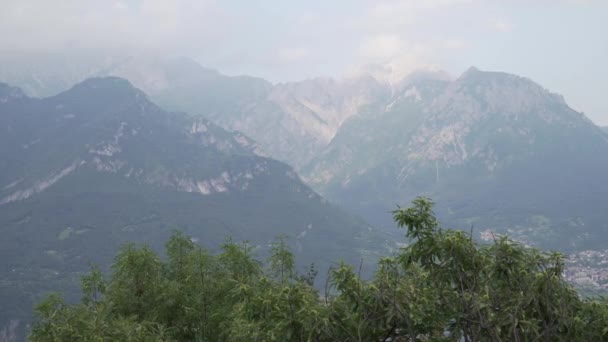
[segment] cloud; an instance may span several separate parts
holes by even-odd
[[[598,3],[605,0],[563,0],[567,3],[577,5],[590,5],[596,3]]]
[[[407,48],[407,43],[401,39],[400,35],[392,34],[381,34],[379,35],[371,36],[364,38],[359,48],[359,54],[366,59],[381,59],[381,60],[393,57]]]
[[[306,26],[315,25],[319,24],[320,21],[321,23],[321,18],[319,14],[317,13],[310,12],[306,12],[301,14],[296,18],[295,22],[299,25]]]
[[[393,83],[398,82],[413,71],[421,69],[430,69],[435,70],[439,67],[433,62],[431,57],[436,49],[429,44],[413,43],[396,34],[380,34],[363,38],[359,48],[360,63],[353,68],[349,73],[352,76],[364,73],[373,75],[375,78]]]
[[[379,15],[395,14],[395,12],[403,13],[407,11],[428,10],[432,10],[459,5],[473,4],[474,0],[428,0],[424,1],[416,0],[394,0],[390,1],[379,2],[374,8],[372,13],[376,15],[381,14]]]
[[[451,34],[452,30],[456,31],[460,22],[456,17],[461,13],[470,13],[470,7],[475,4],[475,0],[430,0],[426,1],[412,0],[385,0],[370,4],[368,8],[358,20],[354,20],[356,29],[360,32],[359,43],[357,47],[358,66],[363,69],[372,69],[375,74],[381,73],[390,78],[397,78],[414,70],[422,68],[426,69],[437,67],[437,57],[448,49],[453,50],[462,49],[467,46],[464,41],[446,36],[446,32]],[[376,66],[381,64],[382,68]]]
[[[305,58],[310,55],[310,51],[306,48],[302,47],[291,47],[289,48],[282,48],[278,50],[278,57],[280,61],[285,62],[292,62],[299,61]]]
[[[137,2],[119,1],[81,1],[71,0],[55,1],[33,0],[4,0],[0,17],[0,49],[24,51],[73,48],[98,49],[151,48],[155,49],[178,48],[187,48],[195,44],[204,45],[215,42],[222,36],[222,31],[213,31],[218,27],[230,24],[229,16],[211,0],[192,1],[182,0],[169,1],[155,0],[141,0]]]
[[[423,20],[427,20],[434,13],[445,11],[447,8],[473,4],[473,0],[428,0],[424,1],[420,0],[391,0],[379,2],[369,8],[367,17],[361,22],[370,30],[378,30],[382,31],[397,30],[419,23]]]
[[[509,32],[513,30],[513,24],[510,22],[503,19],[499,19],[495,18],[490,20],[489,21],[489,25],[491,29],[501,32]]]
[[[456,39],[453,39],[445,41],[444,46],[444,48],[448,49],[452,49],[454,50],[458,49],[462,49],[466,47],[467,46],[466,42]]]
[[[129,5],[122,1],[116,1],[114,4],[114,8],[120,11],[127,10]]]

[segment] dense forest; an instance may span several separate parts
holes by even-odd
[[[393,213],[396,224],[404,229],[411,243],[379,261],[373,279],[362,280],[359,267],[340,263],[331,268],[324,284],[314,284],[318,270],[313,265],[304,273],[296,272],[294,256],[288,249],[284,238],[279,238],[272,246],[269,258],[265,262],[257,261],[251,245],[227,241],[219,254],[213,254],[199,246],[182,233],[176,232],[166,244],[166,256],[160,256],[147,246],[125,245],[117,256],[109,279],[96,267],[82,278],[83,301],[74,305],[64,302],[60,295],[51,295],[36,307],[37,320],[30,334],[30,341],[406,341],[608,341],[608,301],[602,298],[581,298],[574,288],[563,280],[564,256],[558,253],[548,253],[527,247],[498,235],[491,244],[479,244],[466,232],[442,228],[432,212],[433,203],[425,198],[417,198],[409,208],[397,208]]]

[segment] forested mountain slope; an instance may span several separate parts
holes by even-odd
[[[10,319],[21,319],[31,312],[32,300],[39,298],[43,291],[68,289],[75,285],[80,273],[93,261],[107,266],[120,245],[127,241],[144,242],[159,249],[173,229],[181,229],[203,245],[218,246],[231,235],[236,241],[247,240],[263,254],[274,237],[285,234],[302,262],[300,269],[314,261],[320,269],[327,269],[330,262],[343,258],[357,261],[364,255],[371,261],[368,249],[381,250],[383,243],[377,232],[362,221],[329,204],[301,181],[292,168],[285,164],[256,154],[257,144],[242,134],[229,132],[201,117],[166,112],[151,102],[145,94],[121,78],[97,78],[87,80],[58,95],[43,99],[29,98],[18,89],[4,84],[0,86],[0,194],[0,260],[1,327]]]

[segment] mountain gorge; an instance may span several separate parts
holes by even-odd
[[[238,241],[248,240],[262,256],[269,243],[279,235],[285,234],[302,263],[299,268],[314,262],[320,270],[326,270],[331,262],[344,258],[356,262],[362,257],[372,262],[376,252],[387,247],[383,235],[361,220],[330,204],[305,184],[290,166],[260,155],[257,143],[241,133],[227,131],[204,118],[165,111],[150,101],[147,95],[122,78],[108,77],[89,79],[58,95],[41,99],[28,97],[20,89],[0,84],[0,194],[0,225],[3,238],[0,243],[0,257],[4,261],[0,267],[1,322],[28,319],[33,304],[47,291],[73,289],[81,273],[91,262],[107,266],[120,245],[128,241],[149,244],[158,250],[174,228],[182,230],[205,246],[218,246],[230,236]]]

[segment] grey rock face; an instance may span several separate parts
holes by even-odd
[[[410,83],[394,95],[386,106],[378,106],[369,111],[356,114],[343,124],[332,141],[317,157],[301,169],[302,177],[327,197],[363,214],[367,219],[379,225],[391,224],[385,209],[397,203],[406,203],[416,195],[428,195],[439,203],[438,214],[447,222],[466,229],[473,225],[511,234],[529,243],[541,243],[551,248],[571,248],[582,245],[592,245],[605,236],[606,220],[600,209],[608,194],[608,137],[584,115],[570,108],[561,96],[551,93],[528,79],[504,73],[483,72],[473,68],[454,81],[434,80],[418,80]],[[537,229],[534,217],[547,218],[550,231]]]

